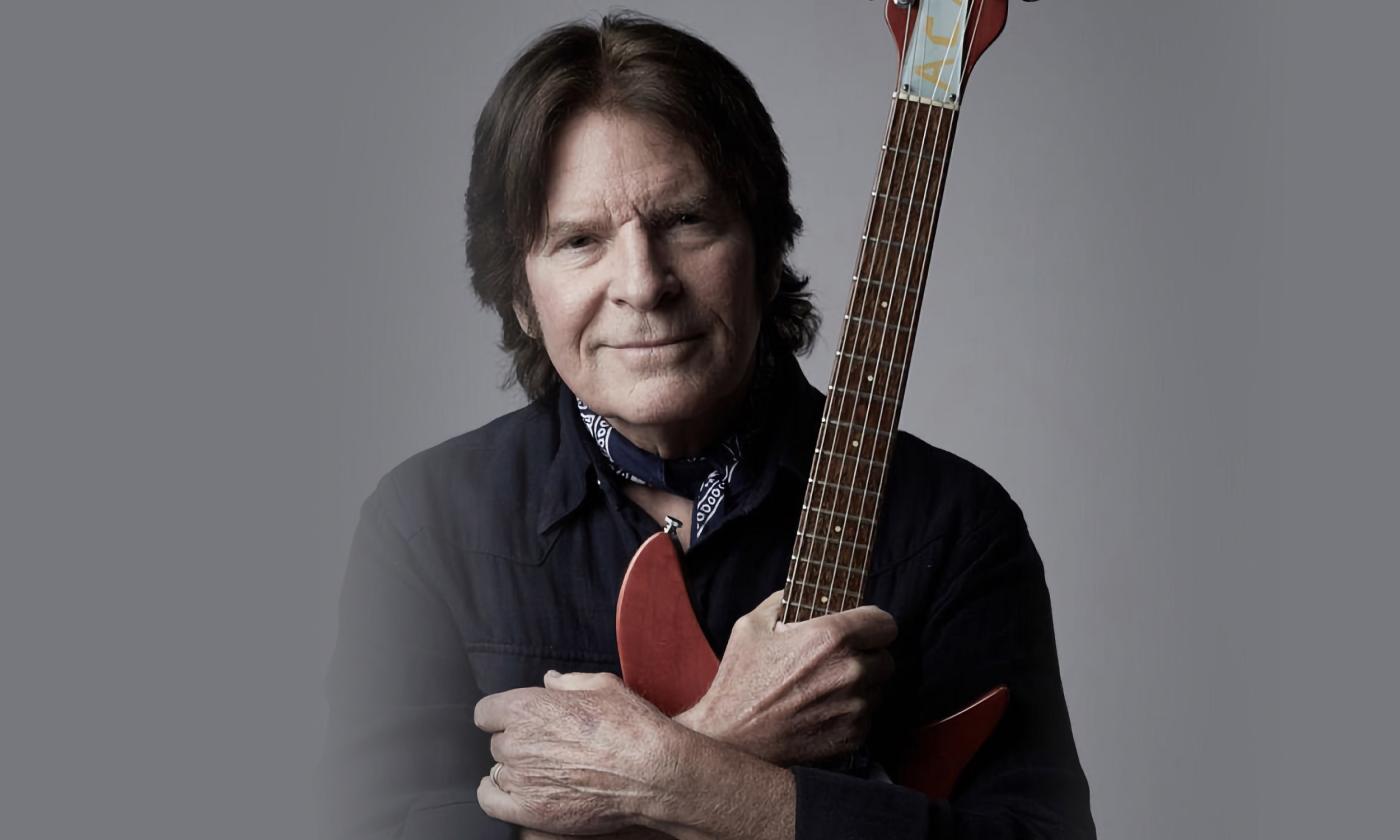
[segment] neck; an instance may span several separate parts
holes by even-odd
[[[897,93],[894,102],[838,350],[832,373],[785,589],[783,621],[800,620],[856,607],[863,599],[887,470],[891,458],[937,221],[948,152],[956,124],[956,111]]]

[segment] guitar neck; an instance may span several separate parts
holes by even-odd
[[[786,583],[782,621],[791,622],[852,608],[862,603],[884,486],[895,437],[939,213],[948,156],[957,119],[957,108],[905,93],[895,93],[826,400]]]

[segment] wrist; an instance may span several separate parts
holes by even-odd
[[[741,750],[720,743],[679,724],[665,735],[666,759],[656,780],[658,795],[645,803],[638,823],[681,840],[711,840],[715,838],[743,838],[755,840],[791,840],[795,830],[795,781],[790,771],[761,760]]]
[[[715,739],[717,735],[714,731],[713,722],[709,714],[703,698],[698,703],[675,716],[673,720],[689,731]]]

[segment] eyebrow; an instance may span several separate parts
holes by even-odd
[[[554,243],[567,240],[580,235],[586,235],[596,232],[600,226],[596,221],[585,219],[577,220],[563,220],[555,222],[549,225],[540,238],[540,246],[547,247]]]
[[[714,196],[709,193],[698,193],[669,201],[643,214],[644,219],[648,225],[654,225],[659,221],[666,221],[682,215],[700,213],[714,206]],[[590,235],[607,226],[607,223],[597,218],[580,218],[576,219],[562,219],[548,224],[539,240],[543,247],[581,235]]]

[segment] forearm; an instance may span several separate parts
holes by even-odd
[[[796,793],[792,773],[725,744],[678,727],[661,784],[664,794],[655,798],[652,812],[645,815],[645,825],[681,840],[794,840]]]

